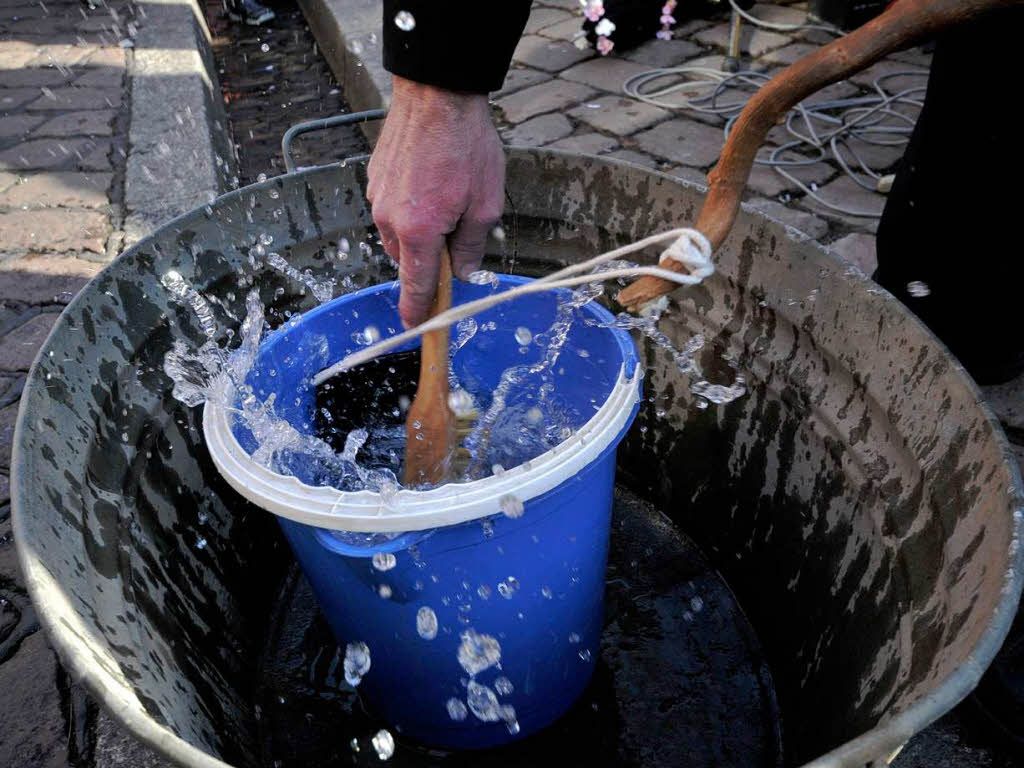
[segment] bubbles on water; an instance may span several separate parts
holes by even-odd
[[[370,648],[365,642],[348,643],[346,647],[343,665],[345,679],[348,684],[354,687],[359,685],[362,679],[368,672],[371,666]]]
[[[468,710],[465,704],[460,699],[452,697],[446,703],[447,712],[449,716],[453,721],[460,722],[465,720],[468,714]]]
[[[416,21],[413,15],[409,12],[405,10],[401,10],[395,15],[394,20],[396,27],[405,32],[410,32],[416,27]]]
[[[500,676],[494,680],[494,689],[499,695],[506,696],[512,693],[514,689],[513,685],[507,677],[503,676]]]
[[[925,283],[921,281],[912,281],[907,284],[907,291],[910,296],[917,298],[929,296],[931,292],[930,287]]]
[[[373,567],[377,570],[383,572],[393,569],[397,563],[397,557],[392,553],[377,553],[373,555],[372,560]]]
[[[533,338],[533,335],[529,329],[525,327],[517,327],[514,334],[517,342],[522,346],[529,345]]]
[[[438,620],[434,611],[429,606],[422,606],[418,611],[416,617],[416,625],[417,631],[420,637],[426,640],[432,640],[437,636],[438,628]]]
[[[510,518],[515,519],[522,517],[524,510],[524,504],[518,497],[512,494],[505,494],[499,498],[499,507],[504,515]]]
[[[476,632],[472,627],[461,633],[461,641],[457,653],[458,662],[469,675],[473,676],[499,663],[501,658],[501,648],[497,639],[492,636]]]
[[[371,743],[381,761],[386,761],[394,754],[395,744],[392,736],[389,731],[382,729],[372,737]]]

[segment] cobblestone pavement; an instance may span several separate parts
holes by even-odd
[[[715,20],[692,20],[681,27],[673,41],[653,40],[637,48],[601,59],[590,50],[580,51],[569,42],[582,23],[577,0],[537,0],[504,87],[493,98],[506,143],[541,145],[624,159],[703,184],[723,145],[723,119],[686,110],[668,110],[623,96],[623,80],[654,68],[685,66],[722,67],[728,39],[728,13]],[[754,166],[745,199],[775,219],[799,228],[869,273],[874,270],[874,235],[877,219],[851,217],[822,207],[771,168]],[[772,74],[833,37],[820,31],[776,32],[745,26],[741,41],[741,67]],[[885,198],[855,185],[834,162],[819,162],[794,174],[807,184],[815,183],[822,198],[852,209],[880,212]],[[890,71],[927,71],[931,56],[918,49],[896,54],[846,82],[831,86],[821,98],[836,98],[869,93],[875,78]],[[796,2],[788,5],[758,4],[751,12],[771,23],[806,24],[806,3]],[[861,145],[857,148],[878,172],[892,170],[902,155],[902,148]],[[897,88],[924,83],[923,77],[903,85],[904,78],[898,78]],[[769,134],[769,146],[781,137]]]

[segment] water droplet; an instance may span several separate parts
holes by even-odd
[[[374,568],[382,572],[390,570],[396,566],[397,562],[396,556],[392,553],[377,553],[373,555],[372,562]]]
[[[378,756],[381,761],[386,761],[394,754],[395,744],[392,736],[389,731],[382,729],[377,734],[372,737],[371,742]]]
[[[578,655],[582,661],[587,662],[591,661],[591,653],[589,649],[581,649]]]
[[[261,183],[266,181],[268,177],[266,173],[261,173],[257,175],[257,182]]]
[[[499,506],[502,512],[508,517],[514,519],[522,517],[524,510],[524,504],[519,498],[512,494],[505,494],[499,498]]]
[[[514,689],[513,685],[509,679],[503,675],[494,680],[494,689],[499,695],[506,696],[512,693]]]
[[[568,639],[570,644],[578,644],[580,641],[580,637],[577,633],[573,632],[569,634]]]
[[[691,607],[694,613],[699,613],[703,608],[703,603],[702,599],[698,596],[694,596],[690,602]]]
[[[270,51],[270,47],[268,43],[264,43],[260,46],[260,50],[265,53]]]
[[[392,595],[392,590],[390,586],[386,584],[381,584],[378,588],[378,594],[380,598],[385,599],[390,599]]]
[[[481,584],[477,589],[477,593],[481,599],[487,600],[491,597],[492,592],[489,586],[485,584]]]
[[[461,642],[457,652],[457,659],[464,670],[472,676],[499,663],[501,658],[501,648],[497,639],[489,635],[478,633],[473,629],[469,628],[461,634]]]
[[[492,230],[491,234],[494,239],[500,242],[504,241],[506,236],[504,229],[501,225],[496,225]]]
[[[929,296],[931,292],[930,287],[925,283],[921,281],[912,281],[907,284],[907,291],[910,296],[917,298]]]
[[[352,686],[358,686],[362,679],[368,672],[371,666],[370,650],[366,643],[361,642],[347,644],[343,665],[346,682]]]
[[[541,588],[541,593],[544,598],[549,600],[552,599],[553,594],[551,589],[549,587],[545,586]]]
[[[415,18],[409,11],[401,10],[396,15],[394,19],[395,25],[401,30],[405,32],[410,32],[415,28],[416,24]]]
[[[533,336],[530,330],[524,327],[518,327],[515,331],[515,340],[522,346],[526,346],[533,340]]]
[[[466,719],[468,712],[466,705],[460,700],[453,697],[446,702],[446,707],[450,718],[454,721],[460,722]]]
[[[417,631],[421,638],[428,640],[432,640],[436,637],[438,630],[438,621],[435,613],[429,606],[423,606],[417,611],[416,622]]]
[[[470,680],[467,687],[467,703],[470,710],[479,720],[486,722],[494,722],[500,720],[503,708],[499,703],[496,694],[488,687],[479,683],[474,680]]]
[[[207,540],[201,536],[197,541],[195,545],[196,549],[201,550],[205,549],[207,545]]]

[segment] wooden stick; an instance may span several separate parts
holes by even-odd
[[[404,473],[404,485],[411,488],[425,484],[437,485],[447,480],[455,441],[455,419],[448,403],[449,393],[449,352],[450,338],[449,327],[425,333],[422,338],[420,372],[416,396],[408,411],[406,423],[406,449]],[[439,281],[429,317],[434,316],[450,308],[452,284],[451,260],[447,244],[442,249]]]
[[[694,227],[706,236],[715,250],[721,245],[732,227],[756,154],[768,132],[792,107],[821,88],[866,68],[888,54],[994,9],[1021,4],[1024,0],[898,0],[883,13],[856,30],[801,58],[770,80],[749,101],[737,119],[715,167],[709,174],[709,190]],[[677,284],[655,277],[643,277],[622,291],[617,298],[624,307],[634,310],[676,288]],[[674,260],[664,260],[660,266],[677,271],[686,269]]]

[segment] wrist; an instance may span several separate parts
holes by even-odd
[[[488,113],[488,96],[484,94],[454,91],[406,79],[396,75],[393,79],[392,109],[426,111],[432,114],[447,114],[460,119],[468,115]]]

